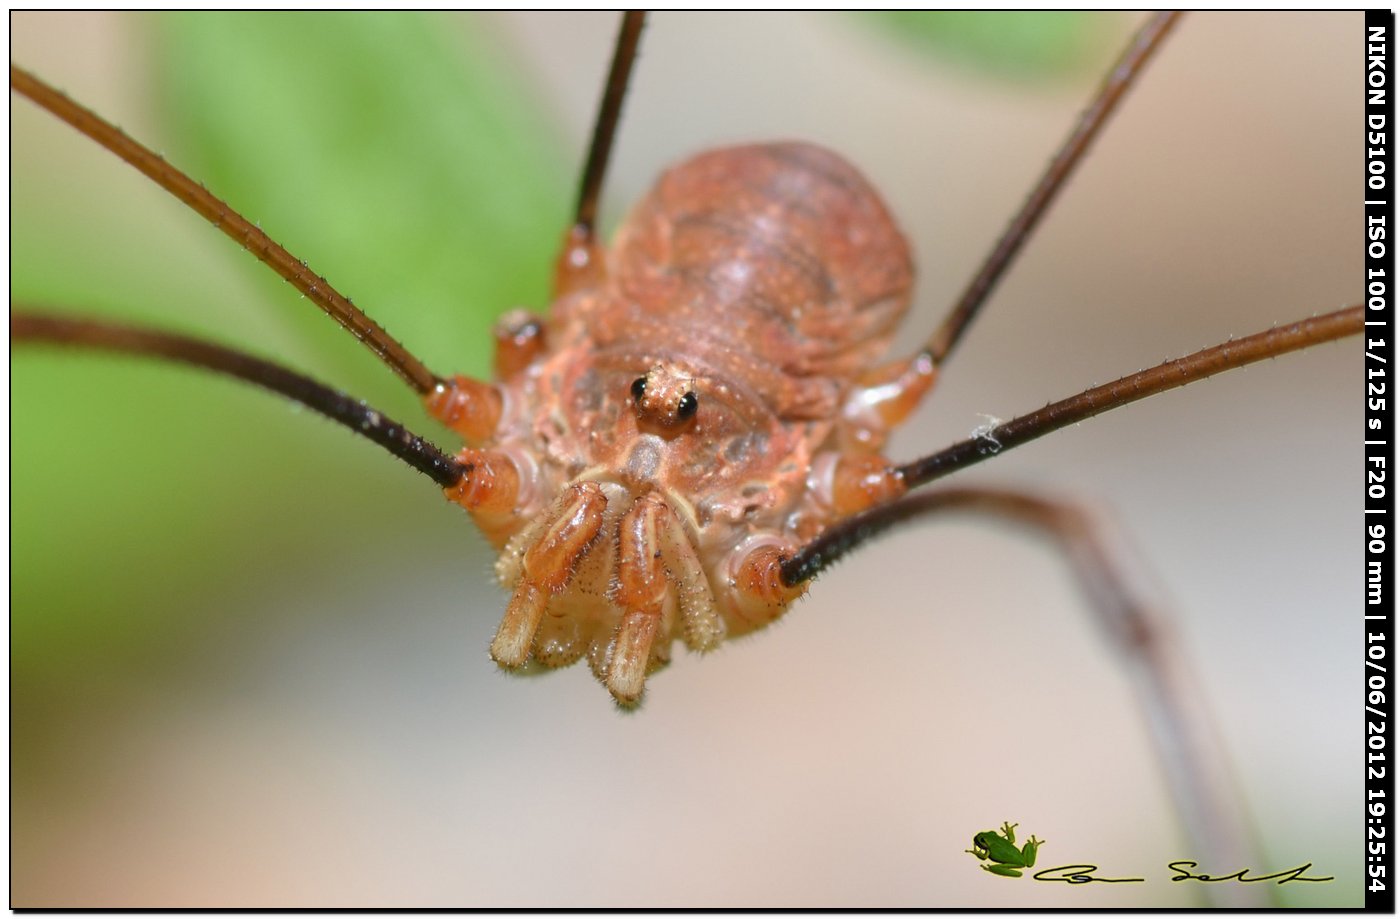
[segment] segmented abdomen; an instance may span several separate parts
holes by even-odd
[[[719,350],[737,352],[786,376],[849,379],[880,356],[907,307],[913,272],[910,249],[875,191],[853,167],[831,152],[809,144],[790,142],[728,148],[701,154],[667,171],[618,231],[609,262],[609,303],[599,315],[594,342],[603,348],[622,338],[635,342],[642,335],[684,336],[684,348],[702,359]]]

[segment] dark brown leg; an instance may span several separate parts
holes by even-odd
[[[555,298],[598,284],[602,276],[601,253],[595,234],[597,203],[621,113],[621,109],[645,20],[645,12],[630,11],[624,13],[609,73],[600,105],[581,182],[574,223],[566,232],[564,244],[556,262]]]
[[[941,366],[968,328],[1006,270],[1010,266],[1029,237],[1126,93],[1180,16],[1180,12],[1158,12],[1148,19],[1105,78],[1099,90],[1069,136],[1051,161],[1046,171],[948,315],[926,344],[925,351],[937,366]]]
[[[1363,307],[1359,304],[1333,313],[1316,316],[1240,339],[1227,342],[1096,387],[1004,423],[974,437],[894,469],[907,488],[913,489],[1071,424],[1075,424],[1102,413],[1224,371],[1360,333],[1364,327]],[[841,532],[860,523],[854,518],[837,525],[783,566],[789,584],[809,578],[822,567],[819,544],[849,538]]]
[[[420,394],[428,394],[442,381],[401,344],[328,283],[261,230],[190,177],[92,111],[80,105],[41,80],[11,64],[10,87],[114,153],[211,223],[299,290],[305,296],[360,341]]]
[[[1119,653],[1137,690],[1159,761],[1200,864],[1243,865],[1264,864],[1257,858],[1252,831],[1211,717],[1165,618],[1135,595],[1119,572],[1098,525],[1088,513],[1072,504],[1018,491],[987,488],[952,488],[911,496],[860,515],[861,527],[847,530],[855,536],[827,546],[823,558],[828,564],[870,538],[908,521],[950,511],[986,514],[1029,526],[1050,538],[1067,558],[1087,596],[1095,621],[1113,649]],[[1266,893],[1239,885],[1215,885],[1209,892],[1222,906],[1269,905]]]
[[[305,405],[377,444],[450,491],[459,485],[466,471],[457,460],[373,408],[337,390],[271,362],[207,341],[127,324],[34,311],[12,304],[10,323],[11,346],[41,344],[83,348],[163,358],[242,379]]]

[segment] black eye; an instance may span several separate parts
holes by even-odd
[[[630,390],[633,399],[639,401],[644,395],[646,387],[646,376],[637,378],[631,385]]]
[[[681,398],[677,407],[677,414],[680,419],[687,419],[693,416],[696,412],[698,408],[698,400],[693,392],[686,392]]]

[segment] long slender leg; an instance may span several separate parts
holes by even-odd
[[[970,326],[972,321],[1087,151],[1119,103],[1181,14],[1160,12],[1148,20],[1113,67],[1070,135],[1066,138],[1039,181],[948,314],[921,351],[909,358],[873,369],[855,387],[843,407],[841,437],[848,450],[879,450],[888,432],[918,406],[931,387],[942,364]]]
[[[160,357],[232,376],[263,387],[309,407],[379,445],[449,490],[459,485],[466,471],[463,466],[438,448],[362,402],[332,388],[273,363],[211,342],[119,323],[40,313],[12,307],[9,336],[13,346],[40,343]]]
[[[196,212],[281,276],[370,349],[381,360],[421,394],[430,393],[441,381],[387,332],[308,267],[229,206],[170,163],[92,111],[85,108],[31,74],[11,64],[10,87],[114,153]]]
[[[1091,389],[995,427],[985,433],[898,468],[898,473],[911,489],[1066,426],[1147,397],[1231,369],[1361,332],[1364,328],[1363,306],[1358,305],[1218,345]]]
[[[831,527],[782,563],[784,584],[796,585],[810,578],[826,564],[824,556],[834,549],[839,553],[864,539],[865,517],[857,513],[873,505],[879,515],[879,503],[1056,430],[1141,399],[1234,368],[1361,332],[1365,323],[1362,306],[1358,305],[1215,346],[1097,387],[1016,418],[938,452],[899,466],[889,466],[881,456],[856,450],[839,458],[831,475],[828,502],[838,515],[856,513]]]
[[[594,128],[587,159],[582,176],[574,223],[567,232],[563,248],[556,263],[555,293],[557,297],[596,283],[601,273],[601,256],[595,233],[597,203],[621,112],[621,108],[637,53],[641,33],[645,20],[645,12],[629,11],[623,15],[614,54]]]
[[[1096,621],[1111,646],[1120,654],[1136,687],[1163,771],[1190,839],[1203,864],[1246,865],[1260,864],[1245,811],[1207,707],[1198,695],[1197,684],[1162,616],[1136,597],[1120,575],[1094,520],[1077,506],[1023,492],[985,488],[952,488],[911,496],[862,515],[859,529],[846,528],[845,537],[826,545],[821,555],[823,567],[871,538],[907,521],[950,511],[988,514],[1032,527],[1052,539],[1065,554],[1087,596]],[[1230,905],[1262,905],[1245,885],[1217,886],[1210,892]]]
[[[924,349],[940,367],[968,328],[979,310],[1091,145],[1112,113],[1181,14],[1171,12],[1154,14],[1142,27],[1106,77],[1099,90],[1027,199],[1005,230],[990,254],[941,325],[930,338]]]

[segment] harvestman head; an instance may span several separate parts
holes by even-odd
[[[1360,307],[1306,320],[1205,351],[1082,393],[913,462],[893,464],[878,455],[886,431],[916,408],[1019,248],[1174,20],[1160,16],[1144,28],[982,270],[921,352],[884,366],[823,364],[823,354],[808,356],[814,367],[750,368],[719,354],[686,361],[659,347],[629,351],[621,346],[651,314],[615,307],[603,292],[614,277],[637,302],[663,288],[685,261],[673,251],[659,254],[647,229],[687,201],[687,186],[715,180],[707,172],[750,168],[770,184],[786,180],[785,163],[806,177],[837,174],[841,189],[860,180],[840,160],[814,148],[789,145],[727,151],[673,170],[610,259],[594,237],[596,203],[642,22],[631,13],[624,23],[583,179],[576,221],[568,232],[555,277],[560,300],[549,320],[510,316],[497,331],[501,385],[435,374],[304,265],[194,182],[94,115],[12,66],[12,87],[122,156],[255,254],[354,334],[424,397],[431,411],[471,445],[451,456],[360,403],[273,364],[180,336],[14,309],[12,340],[58,342],[163,356],[241,377],[298,400],[374,440],[437,482],[504,550],[499,572],[514,594],[491,653],[504,666],[569,663],[585,655],[614,696],[625,705],[639,700],[647,673],[665,662],[673,636],[699,651],[779,615],[821,568],[883,529],[914,516],[954,507],[982,510],[1042,527],[1070,546],[1094,597],[1127,646],[1154,656],[1151,624],[1115,578],[1081,515],[1062,506],[1010,492],[966,488],[904,497],[905,492],[1060,427],[1203,376],[1360,331]],[[750,525],[771,509],[745,488],[774,492],[773,480],[792,471],[763,465],[758,476],[727,484],[749,503],[688,502],[671,487],[680,479],[704,489],[708,472],[725,461],[738,465],[766,457],[795,424],[802,429],[779,458],[800,452],[824,484],[805,495],[807,468],[798,469],[789,497],[775,499],[783,524]],[[623,425],[622,449],[600,464],[556,460],[554,477],[538,471],[565,434],[538,430],[544,418],[516,414],[531,402],[599,413],[589,419]],[[899,298],[899,267],[876,279],[866,302],[879,305]],[[692,470],[668,448],[696,448],[695,438],[709,438],[706,468]],[[1210,777],[1194,776],[1185,795],[1209,799]],[[757,442],[735,425],[776,424]],[[879,343],[892,317],[881,314],[866,337]],[[690,224],[723,218],[695,207],[683,213]],[[729,520],[725,537],[703,538],[714,520]],[[541,437],[547,449],[529,456],[519,444]],[[855,211],[871,207],[863,191],[845,202]],[[870,214],[870,235],[883,233],[883,214]],[[1170,711],[1178,705],[1164,689],[1157,701]],[[662,341],[666,325],[658,324],[649,340]],[[1189,755],[1182,774],[1201,771]]]

